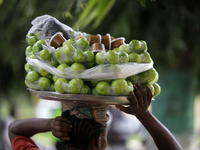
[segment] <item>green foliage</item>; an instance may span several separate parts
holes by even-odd
[[[140,1],[141,6],[145,7],[145,0],[137,0]]]
[[[198,8],[196,3],[191,2],[187,1],[181,1],[179,6],[178,4],[172,0],[168,1],[167,2],[163,0],[154,2],[146,1],[146,6],[148,7],[143,8],[139,5],[137,1],[130,1],[132,0],[125,1],[121,1],[117,1],[113,7],[110,12],[103,21],[95,30],[91,31],[91,24],[83,30],[94,34],[105,34],[109,32],[112,36],[117,37],[125,36],[127,44],[131,39],[138,39],[145,40],[147,44],[156,66],[164,67],[166,70],[171,67],[179,69],[195,69],[199,68],[200,63],[199,58],[198,51],[200,44],[198,41],[200,40],[199,31],[200,21],[198,20],[199,16]]]
[[[145,3],[146,0],[138,0],[143,8],[144,7],[146,6]],[[151,2],[155,2],[157,0],[150,0]]]
[[[25,37],[31,26],[31,22],[35,17],[46,14],[52,15],[62,22],[72,27],[77,30],[81,30],[88,33],[95,34],[99,34],[103,35],[109,33],[114,37],[126,37],[126,44],[133,39],[144,40],[146,41],[151,55],[155,63],[155,68],[162,67],[166,71],[171,68],[183,69],[186,70],[199,72],[200,64],[200,58],[199,51],[200,43],[199,28],[200,24],[199,1],[186,1],[188,0],[179,1],[167,0],[169,1],[162,0],[152,3],[154,0],[100,0],[61,0],[56,2],[47,0],[39,1],[15,0],[0,1],[0,34],[1,32],[0,67],[1,71],[0,78],[0,96],[5,96],[9,99],[9,95],[22,91],[24,92],[25,87],[24,82],[25,75],[24,66],[26,62],[25,57],[25,49],[28,46],[25,41]]]
[[[55,1],[50,1],[46,0],[42,1],[13,0],[8,0],[4,1],[1,1],[0,10],[1,15],[0,16],[0,31],[1,35],[0,39],[1,43],[0,56],[0,71],[1,69],[0,78],[0,97],[7,99],[11,99],[11,97],[17,93],[26,91],[26,87],[24,83],[25,74],[24,67],[26,62],[25,57],[25,50],[28,45],[25,41],[25,37],[27,33],[31,26],[31,22],[35,17],[46,14],[49,14],[55,17],[62,22],[64,22],[70,26],[74,26],[72,25],[76,23],[70,18],[66,18],[64,14],[67,10],[68,7],[72,1],[66,0],[57,1],[55,6]],[[71,16],[76,16],[80,12],[75,11],[77,6],[73,6],[70,8],[72,11]],[[76,17],[73,17],[75,21]],[[25,93],[28,94],[28,91]]]
[[[78,22],[77,22],[80,28],[80,29],[84,29],[86,26],[91,25],[90,28],[93,30],[97,28],[106,16],[111,10],[116,2],[116,0],[88,0],[87,4],[82,4],[86,6],[85,7],[79,17]],[[138,0],[143,8],[144,6],[145,8],[145,0]],[[154,1],[156,0],[152,0],[150,1]]]
[[[87,4],[87,5],[82,13],[79,18],[78,23],[82,29],[83,28],[90,24],[93,20],[94,22],[91,27],[93,29],[95,29],[102,21],[111,9],[113,6],[116,0],[106,0],[108,1],[102,0],[89,0]]]

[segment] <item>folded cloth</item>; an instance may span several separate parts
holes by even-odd
[[[62,102],[62,112],[69,110],[70,111],[70,115],[75,115],[77,118],[82,119],[93,119],[97,122],[101,123],[102,125],[106,125],[109,119],[109,117],[107,113],[108,111],[109,105],[104,105],[94,104],[90,105],[92,104],[76,103],[72,103]]]

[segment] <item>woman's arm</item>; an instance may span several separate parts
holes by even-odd
[[[151,103],[151,100],[153,96],[151,90],[148,86],[146,87],[147,93],[138,83],[135,87],[134,85],[134,93],[132,92],[130,96],[131,98],[130,103],[131,103],[129,107],[117,106],[116,107],[122,111],[129,114],[135,115],[137,118],[147,130],[150,134],[154,140],[155,143],[159,150],[182,150],[182,148],[181,146],[168,129],[158,120],[149,112],[148,108]]]
[[[9,127],[9,137],[11,142],[13,138],[20,135],[23,136],[30,137],[38,133],[51,131],[51,125],[53,121],[53,119],[45,119],[33,118],[31,119],[17,120],[11,123]]]
[[[166,149],[167,150],[182,150],[182,148],[181,146],[172,134],[160,121],[155,118],[151,112],[147,111],[146,113],[136,116],[138,119],[140,121],[150,134],[154,140],[155,144],[157,145],[158,149],[162,150]]]
[[[9,127],[9,137],[11,142],[13,138],[20,135],[21,136],[31,137],[32,136],[38,133],[47,132],[51,130],[53,135],[61,139],[64,137],[65,140],[69,140],[68,135],[70,131],[71,126],[69,121],[65,118],[61,117],[57,117],[54,119],[44,119],[36,118],[20,120],[17,120],[11,123]]]

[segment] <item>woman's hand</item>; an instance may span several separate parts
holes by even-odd
[[[66,140],[70,140],[69,134],[71,130],[72,127],[71,122],[64,117],[56,117],[52,123],[51,127],[52,133],[53,135],[61,140],[66,141]]]
[[[131,114],[136,116],[146,113],[150,104],[151,104],[152,97],[153,97],[151,89],[147,85],[146,88],[147,92],[145,92],[145,91],[140,84],[135,85],[137,86],[134,85],[134,92],[131,92],[130,97],[130,106],[128,107],[124,107],[120,105],[116,105],[116,109],[117,108],[126,113]]]
[[[133,91],[130,95],[131,98],[129,107],[117,106],[116,107],[120,109],[122,111],[129,114],[135,115],[140,122],[145,127],[152,137],[156,145],[159,150],[166,150],[164,149],[171,150],[182,150],[182,148],[181,146],[169,130],[158,120],[152,115],[150,111],[148,111],[148,108],[151,103],[151,100],[153,96],[151,90],[147,85],[146,87],[146,91],[145,93],[145,89],[143,89],[141,85],[137,84],[138,85],[134,86],[134,94]]]

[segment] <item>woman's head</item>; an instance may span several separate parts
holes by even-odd
[[[72,126],[73,126],[69,135],[70,139],[70,140],[65,142],[69,148],[74,148],[84,150],[86,150],[93,145],[94,147],[96,143],[96,146],[100,149],[105,149],[107,144],[107,138],[106,127],[101,124],[97,122],[92,119],[79,119],[74,115],[70,116],[70,112],[68,111],[66,111],[62,113],[62,116],[67,118],[67,119],[71,121]]]

